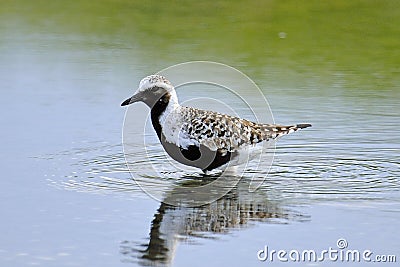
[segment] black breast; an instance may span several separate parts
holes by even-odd
[[[229,162],[232,156],[232,152],[220,151],[222,150],[212,151],[208,147],[201,145],[199,146],[191,145],[186,148],[179,147],[174,144],[165,141],[165,138],[162,134],[160,140],[166,152],[175,160],[183,164],[194,167],[199,168],[204,171],[210,171],[224,165]]]
[[[164,141],[166,140],[162,133],[162,127],[159,120],[160,117],[166,109],[168,105],[170,98],[169,93],[166,93],[159,99],[154,104],[151,109],[151,116],[152,124],[156,132],[159,139],[167,153],[175,160],[183,164],[199,168],[205,171],[210,171],[228,163],[231,159],[232,153],[228,151],[216,150],[218,151],[213,151],[202,145],[198,146],[194,145],[191,145],[186,148],[179,147],[174,144]]]

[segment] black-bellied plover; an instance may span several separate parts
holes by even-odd
[[[121,106],[128,105],[140,101],[148,105],[151,109],[151,121],[159,139],[167,153],[174,159],[183,164],[199,168],[204,172],[216,169],[223,169],[228,166],[234,166],[242,163],[238,158],[244,158],[240,154],[250,154],[252,149],[263,143],[304,128],[310,127],[310,124],[296,124],[287,126],[272,124],[257,123],[212,111],[202,110],[180,105],[173,85],[164,77],[160,75],[150,75],[141,80],[139,87],[135,94],[123,102]]]

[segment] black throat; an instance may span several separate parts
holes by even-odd
[[[165,93],[162,97],[158,99],[152,107],[151,110],[151,119],[153,127],[155,130],[160,141],[161,141],[161,134],[162,128],[159,119],[166,109],[169,103],[171,95],[169,93]]]

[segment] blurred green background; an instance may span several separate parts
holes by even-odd
[[[36,33],[67,36],[84,35],[101,45],[142,51],[140,60],[152,65],[154,71],[172,64],[193,60],[210,60],[224,63],[245,71],[247,75],[270,79],[272,85],[287,86],[330,86],[337,84],[347,88],[380,90],[397,88],[400,80],[400,3],[395,0],[378,0],[293,1],[156,1],[105,0],[85,1],[38,0],[34,1],[12,0],[2,0],[0,7],[0,32],[2,39],[16,31],[28,34]]]

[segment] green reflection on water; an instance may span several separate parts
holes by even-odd
[[[76,34],[91,37],[100,38],[101,42],[124,44],[127,48],[140,49],[146,62],[162,62],[166,65],[192,60],[209,60],[222,62],[245,70],[250,75],[264,76],[282,86],[303,86],[311,80],[319,85],[330,86],[337,84],[346,88],[398,89],[397,84],[400,80],[400,5],[398,1],[341,0],[335,1],[201,1],[194,2],[176,1],[165,2],[120,0],[74,1],[46,0],[29,1],[16,0],[2,0],[0,8],[0,32],[3,36],[9,32],[56,34]]]

